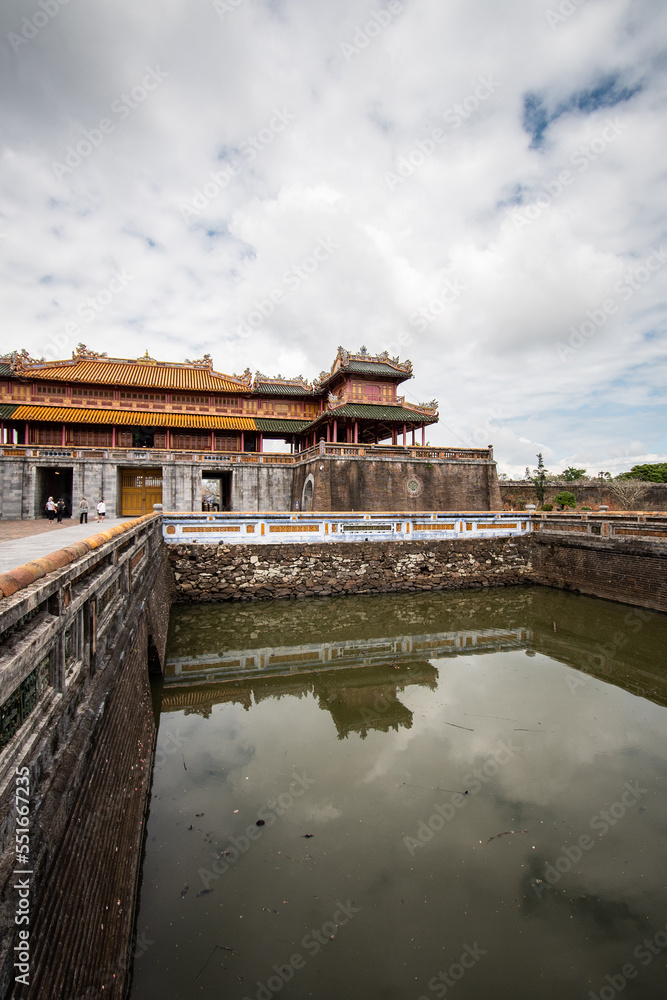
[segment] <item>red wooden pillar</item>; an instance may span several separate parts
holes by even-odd
[[[334,418],[333,425],[333,442],[337,442],[338,425],[337,420],[338,419]]]
[[[397,444],[397,432],[395,427],[393,427],[392,430],[392,445],[396,446]]]
[[[330,441],[330,425],[327,421],[326,430],[326,440],[328,444]]]
[[[114,425],[112,428],[112,439],[111,444],[112,448],[116,448],[116,428]]]
[[[403,426],[403,447],[405,447],[407,443],[407,428],[405,423]]]
[[[171,445],[170,438],[170,430],[168,426],[165,430],[165,447],[167,450],[170,449]]]
[[[260,433],[259,436],[258,450],[261,454],[263,451],[263,433]]]
[[[245,432],[241,431],[240,436],[240,449],[242,453],[244,450],[245,439],[244,438],[244,433]]]
[[[24,430],[25,438],[25,443],[26,447],[30,443],[29,436],[29,423],[25,421],[25,432]]]
[[[215,450],[215,431],[211,429],[210,444],[210,449],[213,453]]]
[[[412,427],[411,434],[411,443],[413,447],[415,444],[415,429],[416,428]]]
[[[425,446],[425,425],[422,425],[422,447]]]
[[[354,443],[357,444],[358,442],[358,422],[355,418],[354,425]]]

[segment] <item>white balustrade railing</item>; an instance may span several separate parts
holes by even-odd
[[[212,513],[163,513],[163,537],[167,543],[188,544],[238,543],[251,544],[302,542],[330,542],[443,539],[454,538],[503,537],[528,533],[531,529],[530,518],[508,513],[409,513],[399,512],[366,514],[338,512],[324,513],[286,512],[249,513],[216,512]]]

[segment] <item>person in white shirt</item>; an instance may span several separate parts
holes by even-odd
[[[54,501],[52,496],[49,496],[46,503],[45,508],[46,509],[48,518],[50,523],[53,523],[56,515],[57,507]]]
[[[104,500],[100,500],[97,506],[98,521],[103,522],[106,513],[106,509]]]

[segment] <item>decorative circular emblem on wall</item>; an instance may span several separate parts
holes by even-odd
[[[417,479],[413,477],[413,478],[408,479],[406,486],[408,495],[409,496],[417,497],[422,491],[422,486],[421,482]]]

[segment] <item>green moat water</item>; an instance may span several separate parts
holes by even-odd
[[[556,591],[531,587],[472,592],[176,607],[172,613],[166,677],[156,692],[160,721],[138,917],[132,1000],[183,1000],[187,998],[361,1000],[585,998],[655,1000],[664,996],[667,938],[665,839],[667,823],[667,616]]]

